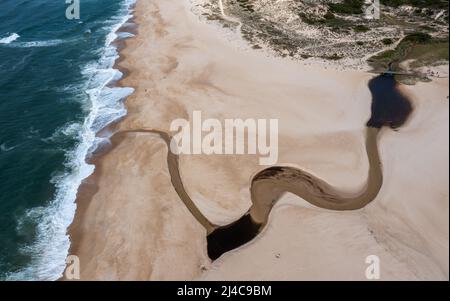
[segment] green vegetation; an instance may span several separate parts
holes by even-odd
[[[421,8],[448,9],[449,1],[447,0],[380,0],[381,4],[392,7],[397,7],[403,5],[408,5]],[[344,0],[339,3],[331,3],[328,5],[330,9],[333,13],[346,14],[363,14],[363,8],[364,0]]]
[[[328,56],[321,56],[322,59],[331,60],[339,60],[343,58],[343,56],[339,55],[336,53],[332,54],[334,55]]]
[[[432,64],[442,60],[449,61],[449,48],[448,38],[444,40],[442,39],[435,39],[425,33],[416,32],[409,35],[404,38],[395,49],[385,51],[369,59],[369,64],[376,69],[387,68],[388,64],[392,62],[395,69],[396,67],[397,69],[400,63],[406,60],[414,60],[412,67],[418,67]]]
[[[362,7],[364,3],[364,0],[344,0],[340,3],[331,3],[328,5],[330,9],[333,13],[348,14],[362,14],[363,12]]]
[[[352,29],[356,32],[366,32],[370,30],[371,29],[364,25],[357,25]]]
[[[430,42],[432,39],[432,38],[429,34],[420,32],[416,32],[408,35],[403,39],[401,43],[423,44]]]
[[[395,7],[397,7],[401,5],[409,5],[422,8],[431,8],[448,9],[449,1],[447,0],[380,0],[381,4],[388,6]]]
[[[338,60],[345,57],[359,57],[383,48],[383,46],[392,45],[392,49],[370,58],[370,64],[379,68],[386,68],[389,63],[393,61],[394,66],[407,59],[417,59],[417,64],[431,62],[442,59],[448,59],[448,51],[442,46],[449,42],[436,39],[431,36],[440,37],[447,36],[444,18],[447,14],[440,14],[438,19],[433,18],[439,11],[438,7],[448,4],[448,0],[379,0],[385,5],[392,6],[388,10],[385,6],[381,19],[369,21],[364,19],[365,0],[340,0],[321,2],[326,5],[325,11],[311,9],[316,4],[310,4],[306,1],[294,0],[290,5],[277,7],[280,13],[254,0],[228,0],[227,13],[242,20],[241,32],[243,37],[256,49],[263,47],[269,47],[281,56],[301,57],[306,58],[310,56],[324,58],[330,60]],[[326,34],[323,39],[332,40],[329,36],[340,37],[353,36],[353,40],[345,39],[337,45],[328,46],[325,42],[317,45],[309,35],[304,35],[303,31],[308,29],[298,26],[302,22],[308,24]],[[407,11],[394,8],[406,4],[411,4],[417,8]],[[405,32],[417,31],[405,37],[397,46],[398,37]],[[299,16],[299,20],[294,17],[291,22],[285,22],[285,16],[294,14]],[[329,29],[335,33],[329,35]],[[220,21],[228,24],[225,19]],[[392,27],[392,32],[386,29]],[[434,46],[436,51],[431,51]],[[265,17],[270,14],[270,18]]]
[[[353,22],[340,18],[336,17],[333,13],[329,12],[325,14],[323,18],[312,18],[308,17],[305,13],[301,12],[299,15],[303,22],[304,22],[310,25],[320,25],[329,27],[331,30],[336,31],[344,31],[348,30],[353,26]]]
[[[430,65],[439,61],[449,61],[449,44],[447,40],[447,42],[441,41],[443,42],[436,42],[425,45],[418,45],[412,49],[408,55],[408,59],[416,59],[411,65],[412,68]]]
[[[418,27],[422,30],[432,32],[436,30],[432,27],[427,25],[421,25]]]
[[[251,13],[253,13],[254,12],[254,8],[252,4],[247,0],[237,0],[237,1],[242,8],[247,11]]]
[[[324,19],[328,20],[332,20],[336,18],[334,14],[330,11],[326,11],[328,12],[324,15]]]
[[[390,38],[384,38],[382,41],[383,44],[385,45],[389,45],[393,44],[393,40]]]

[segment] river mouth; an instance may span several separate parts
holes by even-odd
[[[369,165],[368,177],[366,186],[362,191],[358,191],[351,197],[342,193],[322,180],[301,170],[295,168],[274,166],[260,171],[252,180],[251,188],[252,206],[248,212],[237,221],[228,225],[217,228],[207,236],[207,248],[210,259],[215,260],[225,253],[241,246],[253,240],[264,228],[268,221],[268,217],[273,207],[285,192],[293,193],[317,207],[339,211],[344,210],[356,210],[364,207],[375,199],[379,192],[383,183],[382,164],[379,157],[377,141],[379,130],[384,126],[395,129],[405,124],[413,109],[409,99],[399,91],[398,84],[393,76],[380,75],[370,80],[368,86],[372,96],[371,117],[367,123],[366,138],[366,148]]]

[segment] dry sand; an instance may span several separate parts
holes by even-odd
[[[154,280],[177,279],[277,279],[302,280],[318,279],[337,280],[352,279],[365,280],[365,257],[372,254],[381,257],[381,279],[448,279],[448,204],[448,79],[439,79],[429,83],[403,88],[416,107],[409,123],[398,131],[383,129],[378,140],[384,175],[384,184],[376,200],[363,209],[349,212],[338,212],[317,208],[288,193],[272,212],[268,226],[255,240],[211,263],[206,254],[206,231],[189,212],[172,186],[167,163],[167,146],[159,136],[147,133],[126,135],[112,140],[114,147],[96,162],[96,171],[80,189],[76,218],[69,231],[72,243],[70,253],[81,257],[81,279]],[[337,71],[266,56],[261,53],[236,49],[212,26],[203,23],[191,12],[189,0],[137,1],[135,21],[139,24],[138,37],[127,41],[120,66],[129,70],[129,75],[120,83],[136,88],[135,93],[127,99],[128,116],[114,130],[154,129],[168,131],[171,121],[178,118],[190,119],[194,110],[201,110],[204,118],[278,118],[280,130],[278,164],[298,167],[347,192],[361,190],[367,181],[368,163],[364,140],[365,124],[370,115],[370,92],[366,86],[371,74],[354,71]],[[203,214],[214,224],[221,225],[236,220],[251,206],[249,189],[252,176],[262,169],[257,156],[181,155],[179,161],[180,173],[185,189]]]

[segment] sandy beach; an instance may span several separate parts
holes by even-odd
[[[341,71],[321,65],[306,65],[299,61],[268,56],[262,52],[237,48],[216,26],[202,22],[192,11],[190,0],[137,0],[134,20],[138,24],[137,37],[125,41],[119,65],[129,74],[119,84],[136,90],[126,101],[128,116],[108,129],[113,133],[110,149],[94,160],[96,170],[79,188],[76,217],[69,230],[71,245],[69,253],[80,258],[81,280],[366,280],[366,257],[373,254],[381,258],[381,280],[448,280],[449,276],[448,105],[448,77],[410,86],[401,85],[400,89],[411,100],[414,110],[406,124],[398,129],[382,128],[376,137],[383,176],[382,185],[377,196],[361,209],[342,211],[320,208],[291,193],[284,194],[269,215],[267,225],[255,239],[212,262],[207,253],[207,235],[217,226],[229,224],[244,215],[252,205],[250,189],[253,177],[263,169],[255,155],[190,155],[170,156],[167,142],[160,133],[168,133],[173,120],[181,118],[191,120],[194,111],[201,111],[204,118],[279,119],[279,150],[277,166],[287,166],[303,170],[345,194],[351,195],[366,188],[370,166],[366,146],[366,124],[371,114],[371,94],[366,84],[375,75],[360,71]]]

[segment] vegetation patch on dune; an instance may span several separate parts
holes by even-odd
[[[372,57],[367,61],[375,68],[387,68],[390,62],[392,63],[394,68],[400,69],[400,63],[409,60],[413,61],[412,67],[419,67],[449,60],[449,44],[448,39],[442,39],[434,38],[428,34],[419,32],[410,34],[403,38],[401,42],[394,49],[385,51]]]
[[[393,60],[396,68],[403,60],[416,60],[412,66],[434,63],[448,58],[448,52],[445,48],[448,43],[448,0],[381,0],[380,18],[368,18],[365,13],[368,3],[364,0],[305,0],[285,1],[263,0],[221,0],[223,11],[219,5],[219,0],[190,0],[201,2],[209,20],[218,20],[224,27],[239,30],[243,38],[255,49],[267,49],[281,56],[288,56],[298,59],[318,58],[360,66],[370,56],[369,65],[379,68],[385,68]],[[231,22],[221,14],[223,13],[239,22]]]
[[[363,12],[363,8],[364,0],[343,0],[345,1],[334,3],[332,3],[328,4],[328,5],[330,9],[333,13],[348,14],[362,14]]]

